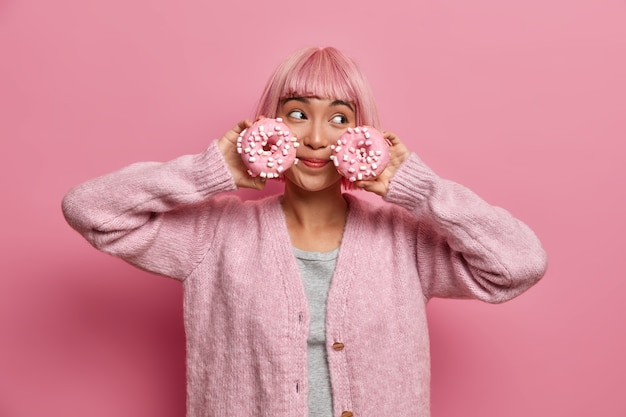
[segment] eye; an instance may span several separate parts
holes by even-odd
[[[345,115],[341,114],[336,114],[338,115],[334,115],[331,119],[331,122],[339,124],[345,124],[349,122],[347,117]]]
[[[291,118],[302,120],[306,119],[306,117],[304,113],[300,110],[293,110],[288,113],[288,116]]]

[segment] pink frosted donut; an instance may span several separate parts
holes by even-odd
[[[237,140],[237,151],[241,156],[250,176],[255,177],[259,176],[263,178],[279,178],[283,172],[297,162],[295,149],[299,144],[296,137],[292,136],[287,126],[283,123],[281,118],[264,118],[254,122],[251,127],[242,131]]]
[[[350,128],[342,135],[335,145],[331,145],[332,153],[331,158],[338,172],[343,176],[349,179],[350,182],[373,179],[383,171],[389,162],[389,146],[382,133],[372,127],[362,126],[363,127]]]

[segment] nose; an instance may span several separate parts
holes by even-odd
[[[301,140],[303,145],[310,148],[314,150],[321,149],[328,147],[331,143],[331,139],[328,133],[324,128],[317,123],[311,123],[305,131],[301,132],[302,136]]]

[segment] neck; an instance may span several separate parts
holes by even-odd
[[[285,186],[285,190],[282,201],[282,206],[288,221],[293,224],[294,221],[299,227],[311,230],[321,227],[326,227],[339,224],[343,227],[347,213],[347,203],[342,194],[340,185],[334,186],[323,190],[312,192],[303,190],[286,181]]]
[[[340,245],[347,216],[348,206],[341,193],[341,187],[339,183],[327,189],[313,192],[303,190],[286,181],[282,204],[292,245],[302,250],[318,252],[325,252],[335,249]]]

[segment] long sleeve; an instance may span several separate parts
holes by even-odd
[[[210,197],[218,193],[236,189],[234,182],[214,141],[204,152],[194,155],[186,155],[167,162],[144,162],[131,165],[120,170],[85,182],[71,189],[63,199],[62,210],[68,223],[98,249],[119,257],[143,269],[183,280],[200,260],[211,241],[211,232],[226,208],[228,199],[208,202]]]
[[[416,244],[417,268],[426,298],[438,297],[457,298],[475,298],[494,303],[503,302],[518,295],[536,283],[544,275],[547,265],[546,254],[537,237],[530,228],[503,209],[490,205],[468,189],[454,182],[441,179],[414,154],[396,172],[385,199],[409,210],[418,220]]]

